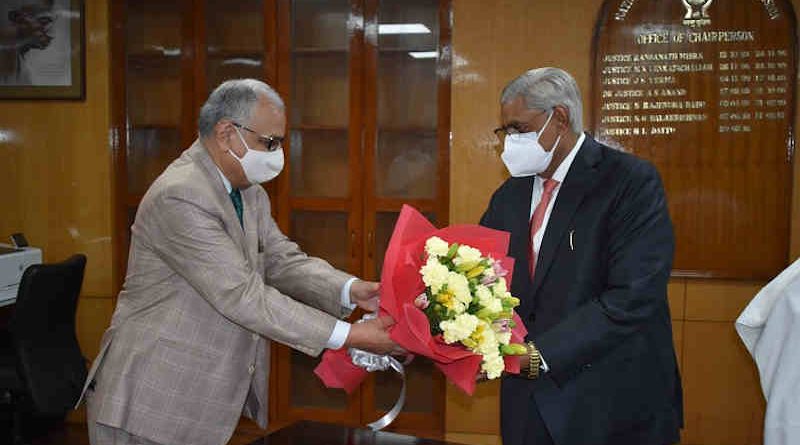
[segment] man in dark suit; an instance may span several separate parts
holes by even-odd
[[[524,73],[505,88],[501,98],[502,127],[496,130],[504,145],[502,158],[512,176],[495,192],[480,224],[511,233],[510,255],[516,260],[511,292],[522,301],[518,311],[528,330],[528,356],[523,356],[520,376],[504,376],[501,389],[501,426],[504,445],[664,445],[677,443],[683,422],[682,392],[673,343],[666,291],[675,243],[663,187],[658,173],[651,163],[605,146],[582,132],[582,104],[576,83],[568,73],[556,68],[539,68]]]

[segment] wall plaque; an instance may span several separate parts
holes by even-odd
[[[770,279],[786,266],[788,259],[794,139],[795,82],[797,66],[795,14],[788,0],[606,0],[599,15],[593,45],[592,131],[597,139],[650,160],[658,167],[666,188],[676,236],[674,275],[753,279]]]

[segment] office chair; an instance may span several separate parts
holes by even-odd
[[[86,263],[85,255],[77,254],[60,263],[32,265],[24,271],[7,331],[0,335],[0,410],[5,411],[5,419],[0,431],[0,443],[26,444],[36,434],[45,432],[49,427],[61,423],[68,412],[76,402],[86,377],[86,361],[80,351],[75,332],[75,316]]]

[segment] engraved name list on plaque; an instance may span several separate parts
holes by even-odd
[[[676,246],[674,274],[678,276],[754,279],[771,279],[788,263],[794,138],[795,81],[797,68],[795,15],[789,0],[607,0],[601,9],[594,36],[591,105],[591,131],[600,140],[654,162],[664,182],[675,228]]]

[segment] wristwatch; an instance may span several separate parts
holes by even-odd
[[[528,353],[528,370],[527,375],[528,379],[534,380],[538,378],[540,373],[541,357],[539,351],[536,347],[533,341],[527,341]]]

